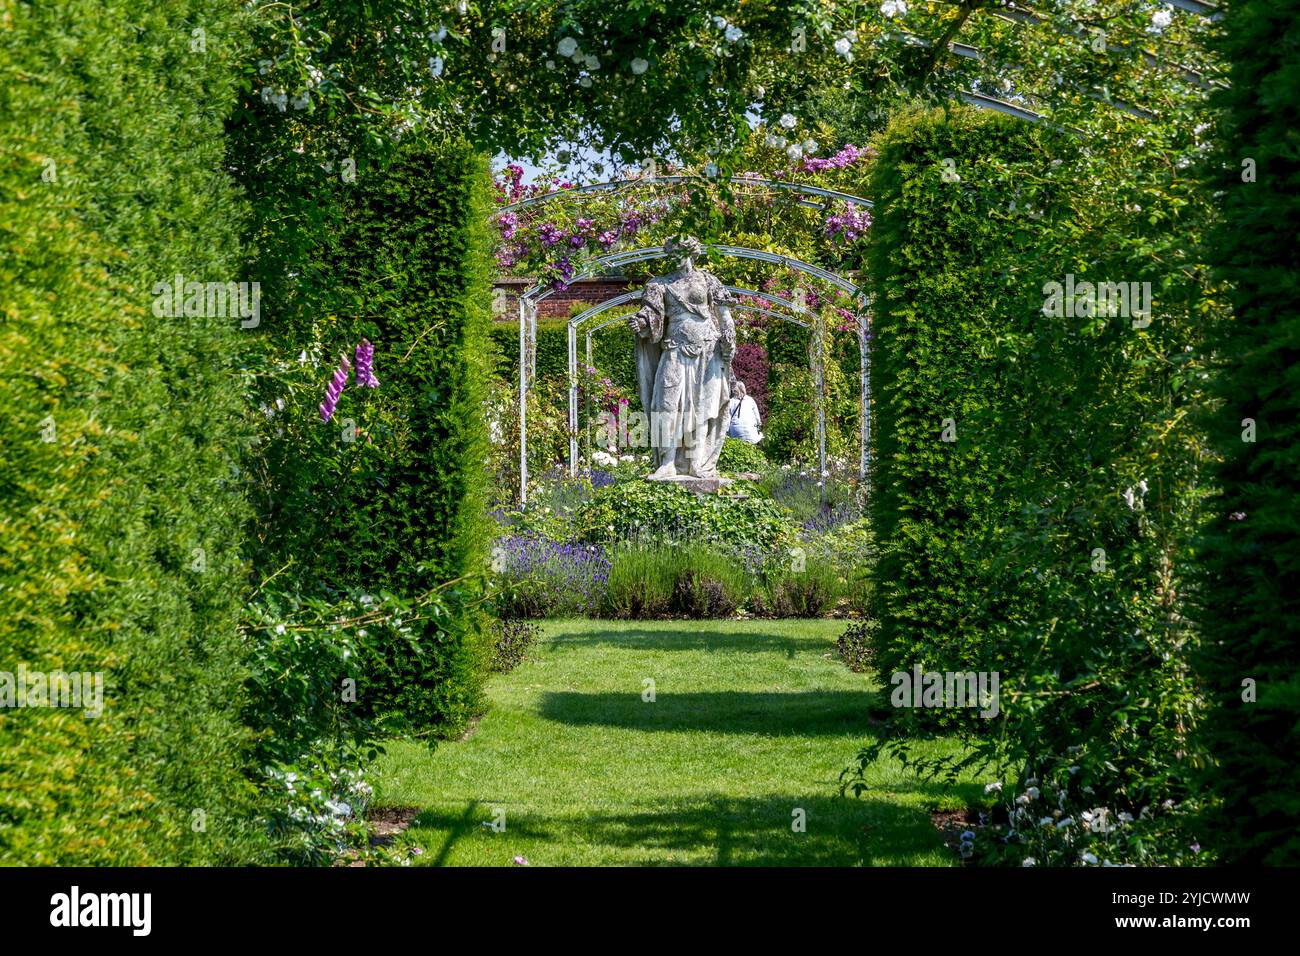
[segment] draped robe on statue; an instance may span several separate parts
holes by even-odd
[[[635,318],[641,325],[636,336],[636,358],[639,398],[650,421],[651,443],[654,447],[656,469],[672,461],[679,476],[717,477],[716,466],[729,423],[730,365],[736,347],[735,330],[728,308],[733,299],[717,278],[704,270],[693,269],[651,279],[643,291],[641,308]]]

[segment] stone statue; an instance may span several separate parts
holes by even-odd
[[[720,482],[716,467],[729,424],[731,363],[736,351],[736,331],[729,307],[733,299],[719,280],[693,263],[704,251],[700,242],[691,236],[668,239],[664,249],[678,258],[678,268],[670,274],[650,279],[643,292],[641,309],[627,320],[635,336],[639,397],[649,421],[655,468],[647,477],[657,481],[686,481],[700,486]]]

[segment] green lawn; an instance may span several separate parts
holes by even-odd
[[[871,735],[872,711],[889,705],[868,676],[853,674],[836,659],[834,641],[844,624],[832,621],[623,622],[571,621],[546,624],[545,638],[515,672],[495,677],[488,688],[492,706],[468,740],[441,744],[434,753],[420,743],[394,742],[375,770],[376,804],[381,807],[412,806],[422,811],[401,842],[423,849],[416,862],[432,865],[506,865],[518,854],[534,865],[951,865],[955,859],[928,818],[931,809],[956,809],[978,801],[979,787],[971,782],[952,790],[918,782],[895,766],[877,767],[869,779],[875,789],[859,798],[837,796],[837,776]],[[504,833],[483,825],[504,810]],[[805,833],[791,830],[797,808],[807,820]],[[655,702],[642,701],[646,679],[654,680]]]

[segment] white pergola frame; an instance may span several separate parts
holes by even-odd
[[[861,422],[859,474],[866,485],[870,466],[869,327],[869,299],[858,286],[842,276],[794,258],[746,247],[707,243],[705,249],[727,257],[769,262],[817,278],[853,296],[858,304],[855,323],[859,339],[861,370]],[[519,296],[520,506],[527,504],[527,394],[536,374],[536,328],[538,303],[558,291],[540,284]],[[570,374],[569,430],[570,434],[570,472],[576,472],[577,418],[576,379],[578,325],[597,314],[639,298],[639,293],[625,293],[571,318],[568,328],[568,343]],[[591,277],[622,265],[665,258],[671,255],[662,245],[621,251],[593,259],[587,267],[570,281]],[[818,440],[819,444],[819,472],[825,473],[825,443],[824,404],[819,400]],[[824,336],[819,334],[814,354],[819,392],[824,388]],[[782,298],[750,290],[737,290],[778,304],[800,314],[811,314],[808,310]],[[590,336],[588,332],[588,350],[590,355]]]

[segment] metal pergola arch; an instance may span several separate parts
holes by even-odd
[[[858,286],[842,276],[794,258],[751,248],[721,244],[705,244],[705,249],[727,257],[769,262],[818,278],[853,296],[857,304],[855,323],[859,339],[861,370],[861,443],[859,471],[865,482],[869,466],[870,428],[868,328],[869,316],[869,299]],[[558,290],[540,284],[519,296],[520,504],[527,504],[527,420],[526,405],[528,390],[535,376],[537,304]],[[671,255],[661,245],[613,253],[593,259],[573,280],[590,277],[620,265],[663,258]],[[570,324],[569,337],[571,363],[576,362],[576,326]],[[819,457],[820,471],[825,471],[824,429]],[[571,448],[576,439],[576,425],[571,404]],[[818,344],[819,367],[823,363],[824,343],[819,335]],[[761,297],[778,302],[778,297],[758,293]],[[631,301],[632,295],[626,294],[627,298],[608,307]],[[825,369],[818,367],[819,382]]]
[[[822,203],[804,198],[797,201],[802,205],[825,210],[828,201],[835,200],[870,207],[874,205],[870,200],[855,195],[801,183],[747,176],[664,175],[660,176],[645,176],[588,184],[554,191],[519,201],[499,208],[492,213],[493,217],[559,199],[599,192],[617,192],[656,183],[728,183],[734,185],[759,186],[822,198]]]

